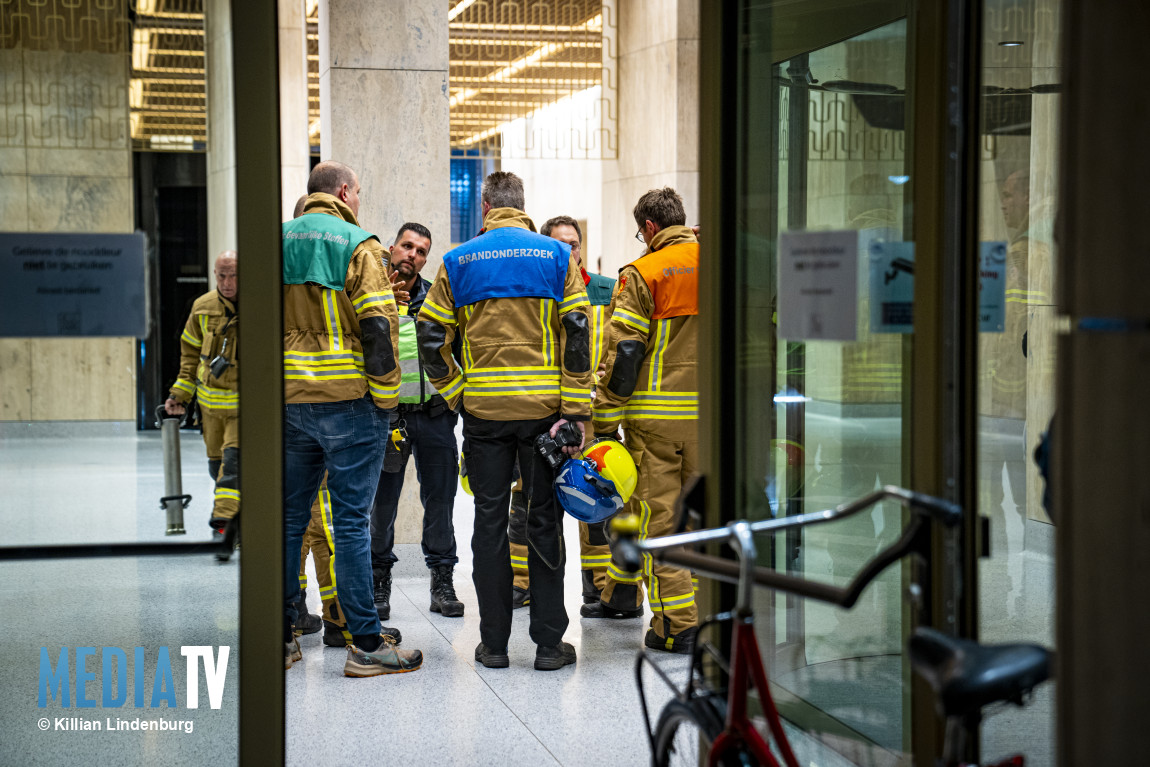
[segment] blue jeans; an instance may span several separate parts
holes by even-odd
[[[294,606],[299,594],[299,558],[303,537],[311,517],[311,507],[326,472],[331,500],[336,569],[340,603],[347,622],[347,630],[354,636],[379,635],[381,627],[373,602],[369,522],[369,515],[382,465],[384,443],[390,413],[377,408],[368,396],[362,399],[327,403],[298,403],[285,405],[284,430],[284,514],[285,534],[284,579],[285,613],[293,623],[298,617]]]

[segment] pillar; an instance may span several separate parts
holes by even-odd
[[[433,279],[451,239],[449,185],[448,6],[440,0],[393,0],[384,4],[373,0],[321,0],[319,18],[319,58],[321,133],[321,158],[345,163],[357,171],[362,186],[359,220],[362,227],[377,234],[384,245],[390,244],[404,221],[424,224],[432,233],[433,247],[422,275]],[[409,466],[399,507],[395,536],[396,543],[418,543],[421,538],[421,509],[413,465]]]
[[[310,169],[310,152],[308,128],[308,100],[306,20],[304,13],[304,0],[278,0],[280,117],[281,127],[281,189],[283,220],[291,219],[296,201],[306,192],[306,184]]]
[[[449,165],[448,48],[447,4],[435,0],[396,0],[384,4],[370,0],[321,0],[319,25],[321,157],[345,163],[358,172],[362,186],[359,223],[389,245],[404,221],[423,223],[432,232],[433,248],[423,276],[434,277],[450,238]]]
[[[215,256],[222,251],[236,249],[236,209],[234,113],[231,10],[231,0],[206,0],[204,9],[207,124],[207,146],[208,261],[210,266]],[[209,282],[211,289],[216,288],[214,275],[209,267]]]
[[[637,257],[644,247],[633,239],[636,228],[631,212],[640,195],[652,188],[672,185],[684,199],[688,226],[699,222],[698,112],[699,0],[617,0],[618,14],[618,160],[603,162],[603,273],[610,275]]]

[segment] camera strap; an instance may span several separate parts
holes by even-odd
[[[527,500],[525,516],[525,538],[528,544],[550,570],[555,571],[561,568],[565,559],[564,554],[565,544],[562,532],[562,517],[557,521],[558,529],[559,555],[557,564],[553,564],[531,539],[530,532],[530,514],[534,499],[534,477],[536,469],[536,462],[534,454],[532,457],[529,482],[527,486],[530,490]]]

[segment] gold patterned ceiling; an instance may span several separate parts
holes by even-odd
[[[450,140],[455,152],[498,153],[501,128],[510,122],[603,82],[604,17],[610,27],[614,22],[603,9],[601,0],[447,0],[450,55]],[[130,96],[133,144],[140,149],[202,150],[207,147],[203,0],[131,0],[132,43]],[[305,0],[308,46],[309,134],[314,153],[319,148],[318,0]]]

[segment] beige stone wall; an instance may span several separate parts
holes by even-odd
[[[698,223],[698,108],[699,3],[691,0],[617,0],[618,21],[618,159],[603,162],[603,273],[612,274],[641,254],[643,246],[634,239],[636,228],[631,212],[640,195],[652,188],[673,186],[683,198],[689,224]]]
[[[290,219],[296,202],[305,193],[310,166],[310,153],[308,123],[307,43],[303,0],[278,0],[281,149],[281,192],[283,217],[285,221]]]
[[[22,9],[31,20],[20,32],[6,26],[0,36],[0,230],[37,232],[131,232],[134,226],[128,95],[129,64],[124,3],[110,3],[98,9],[81,7],[75,14],[52,25],[32,5]],[[0,338],[0,420],[133,420],[135,416],[135,339],[126,338]]]

